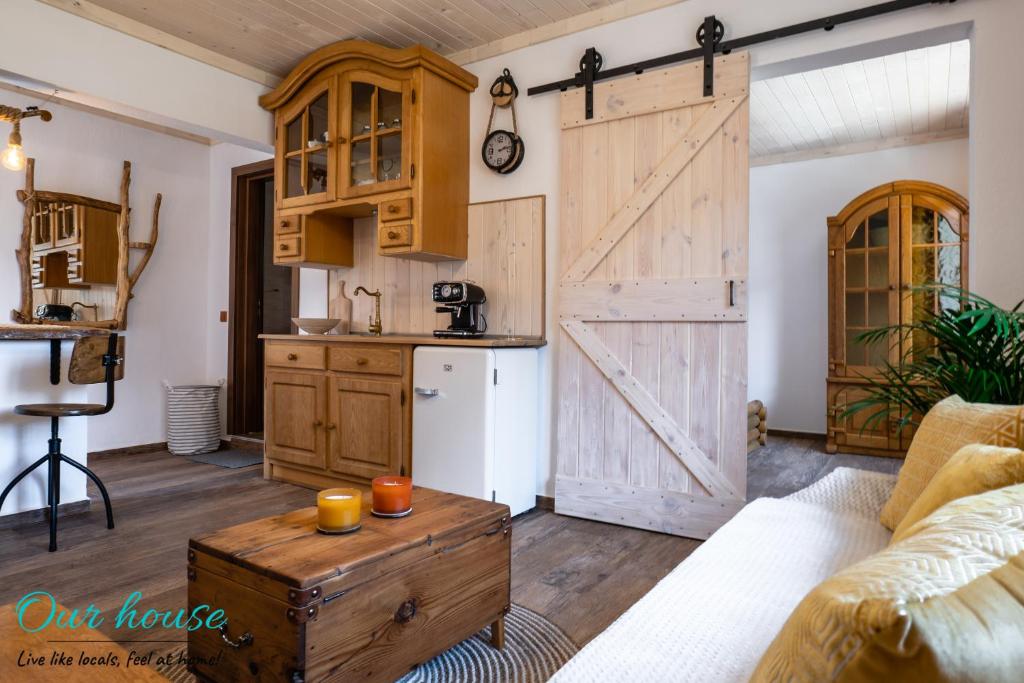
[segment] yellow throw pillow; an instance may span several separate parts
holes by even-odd
[[[890,543],[896,543],[910,534],[914,525],[947,503],[956,499],[1024,482],[1024,451],[1016,448],[1006,448],[976,444],[969,444],[958,451],[941,467],[911,506],[896,529]]]
[[[913,439],[898,477],[897,483],[881,514],[880,522],[890,530],[895,530],[915,501],[941,466],[963,446],[974,443],[1020,448],[1024,448],[1024,406],[1014,406],[968,403],[955,395],[936,404],[924,418]]]
[[[953,501],[915,525],[916,533],[824,581],[802,600],[760,661],[751,681],[794,682],[837,681],[847,683],[877,681],[1021,681],[1024,660],[1024,483]]]

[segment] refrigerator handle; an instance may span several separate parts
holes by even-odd
[[[435,397],[439,395],[439,390],[435,388],[433,389],[428,389],[420,387],[414,387],[414,393],[419,396],[428,397]]]

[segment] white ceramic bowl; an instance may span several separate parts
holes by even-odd
[[[310,334],[327,334],[339,324],[340,319],[308,318],[291,318],[292,322],[296,324],[301,330]]]

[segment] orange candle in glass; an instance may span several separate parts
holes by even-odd
[[[333,488],[319,492],[317,497],[318,519],[318,530],[327,533],[343,533],[354,531],[360,527],[362,499],[362,493],[359,489],[351,488]]]
[[[392,515],[404,513],[411,509],[412,502],[412,481],[410,477],[388,475],[372,479],[372,507],[374,512],[386,515]]]

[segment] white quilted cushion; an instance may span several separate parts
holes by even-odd
[[[579,652],[551,680],[560,683],[580,681],[621,681],[660,683],[670,681],[746,681],[795,606],[813,587],[839,570],[886,547],[891,534],[878,521],[878,509],[868,510],[875,498],[864,489],[886,484],[874,473],[843,472],[844,467],[829,475],[833,480],[810,494],[817,502],[781,499],[759,499],[748,505],[615,622]],[[847,506],[841,498],[867,495],[860,505]]]

